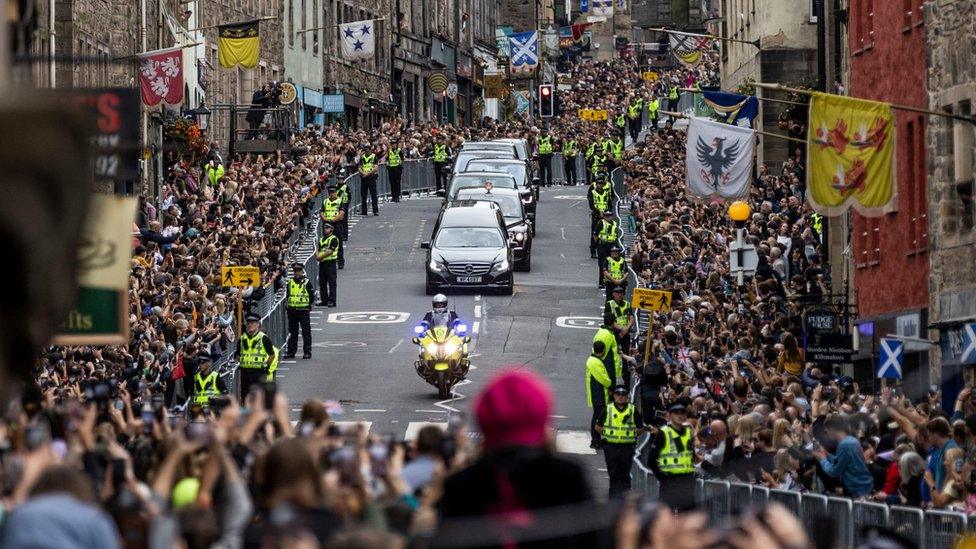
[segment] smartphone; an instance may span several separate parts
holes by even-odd
[[[141,420],[143,424],[143,432],[146,434],[151,434],[154,421],[156,418],[156,416],[151,405],[146,403],[142,408],[141,413]]]
[[[192,421],[185,426],[185,435],[188,440],[195,443],[209,444],[212,437],[212,432],[208,423],[204,421]]]
[[[277,384],[273,381],[263,383],[264,401],[264,406],[266,410],[272,410],[274,406],[275,398],[276,400]]]
[[[387,467],[387,460],[389,453],[389,446],[382,441],[376,441],[369,446],[369,453],[371,460],[372,470],[374,475],[379,476],[385,475]]]
[[[116,399],[114,403],[115,409],[119,411],[123,411],[125,407],[124,401],[121,399]]]
[[[25,433],[25,440],[28,451],[33,451],[51,442],[51,435],[49,427],[42,423],[35,423],[27,426]]]

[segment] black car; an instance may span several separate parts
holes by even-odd
[[[533,221],[532,232],[534,236],[538,224],[537,213],[537,202],[535,194],[535,186],[529,179],[529,173],[525,162],[515,159],[478,159],[469,161],[466,171],[477,172],[507,172],[515,178],[516,184],[529,219]]]
[[[458,200],[466,201],[471,200],[494,202],[501,210],[508,236],[509,246],[512,250],[516,269],[523,271],[531,271],[532,229],[532,223],[526,214],[518,191],[510,189],[498,188],[487,190],[483,188],[460,189],[457,196]]]
[[[517,184],[514,177],[505,172],[499,171],[489,171],[487,172],[465,172],[456,174],[452,177],[444,198],[444,205],[456,199],[458,191],[465,188],[502,188],[517,189]]]
[[[496,289],[509,296],[514,290],[513,253],[509,243],[505,221],[500,207],[493,202],[477,201],[457,201],[442,210],[435,225],[432,240],[421,243],[422,248],[428,249],[426,260],[426,293],[431,296],[442,289],[459,288],[481,288]]]

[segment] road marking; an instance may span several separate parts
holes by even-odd
[[[476,334],[479,333],[480,326],[480,322],[476,320],[473,324],[472,329],[472,333]]]
[[[602,322],[602,317],[596,317],[580,316],[572,317],[565,316],[556,318],[556,326],[564,328],[587,329],[597,330]]]
[[[356,413],[384,413],[388,410],[382,409],[357,409],[353,410]]]
[[[275,370],[278,372],[289,371],[290,369],[291,368],[283,367],[279,367]]]
[[[445,414],[448,412],[444,410],[421,410],[417,409],[419,410],[415,410],[415,413],[430,413]]]
[[[334,424],[343,432],[350,432],[355,429],[357,425],[364,425],[367,433],[369,432],[372,424],[372,422],[366,421],[335,421]]]
[[[330,313],[326,322],[332,323],[345,324],[374,324],[401,323],[406,321],[411,314],[407,312],[378,312],[368,311],[366,312],[352,312]]]
[[[381,277],[378,277],[374,278],[358,278],[357,281],[360,282],[380,282],[385,281],[385,278]]]
[[[550,415],[547,417],[551,418],[558,419],[567,419],[567,416],[559,415]]]
[[[447,426],[447,422],[409,422],[404,436],[404,440],[409,441],[414,441],[422,428],[429,426],[438,426],[442,431],[446,431]]]
[[[565,227],[561,227],[561,236],[563,240],[567,240],[566,238],[565,231]]]
[[[311,331],[323,331],[323,328],[311,328]]]
[[[474,308],[474,314],[475,318],[480,318],[482,314],[482,310],[481,305],[476,305]]]
[[[286,364],[294,364],[298,362],[295,360],[281,360],[281,363]]]
[[[474,298],[475,301],[480,301],[482,296],[480,295],[475,295]]]
[[[565,259],[565,255],[564,253],[560,253],[560,257],[563,259]]]
[[[556,438],[556,451],[562,453],[582,455],[594,455],[597,453],[595,449],[590,448],[590,433],[585,431],[557,431]]]
[[[434,404],[436,406],[452,412],[460,413],[462,411],[447,404],[462,400],[467,398],[467,396],[461,393],[457,392],[457,388],[471,383],[470,379],[464,379],[453,386],[451,389],[452,397],[438,402]]]
[[[402,338],[390,349],[389,354],[390,354],[394,353],[397,348],[404,342],[404,338]]]
[[[337,340],[335,341],[329,341],[313,343],[312,347],[319,347],[323,348],[330,347],[367,347],[366,342],[350,341]]]

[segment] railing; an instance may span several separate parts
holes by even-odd
[[[419,160],[404,160],[402,167],[401,182],[401,193],[413,194],[433,191],[435,187],[434,169],[432,161],[425,159]],[[357,166],[352,166],[353,173],[346,178],[350,197],[350,212],[357,211],[361,203],[360,175]],[[382,200],[388,200],[392,197],[387,167],[384,163],[378,166],[377,179],[377,197]]]
[[[832,524],[833,546],[846,547],[858,546],[866,541],[867,529],[874,526],[892,530],[910,540],[921,549],[950,549],[956,546],[960,538],[968,533],[970,528],[976,528],[976,520],[970,522],[963,512],[944,510],[928,510],[863,501],[855,501],[845,498],[767,488],[763,486],[720,480],[704,480],[698,479],[695,488],[697,505],[708,516],[711,523],[719,524],[732,518],[745,509],[762,507],[771,502],[781,503],[794,514],[811,534],[822,532],[826,523]],[[648,488],[657,484],[647,469],[636,456],[632,473],[632,487],[640,493],[656,499],[658,494]]]

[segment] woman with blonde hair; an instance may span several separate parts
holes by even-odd
[[[794,442],[792,438],[790,422],[784,418],[778,418],[773,424],[773,448],[777,450],[787,449],[793,446]]]

